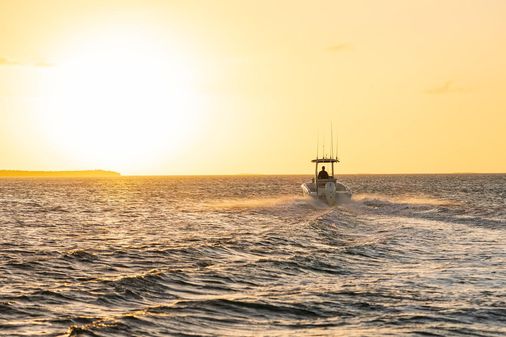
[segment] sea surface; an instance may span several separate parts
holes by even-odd
[[[0,336],[447,336],[506,336],[506,175],[359,175],[339,177],[355,192],[351,202],[331,208],[301,196],[300,185],[308,176],[136,177],[73,179],[0,179]]]

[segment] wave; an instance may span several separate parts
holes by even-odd
[[[366,202],[371,202],[376,201],[380,202],[401,204],[414,205],[433,205],[437,206],[446,205],[456,205],[461,204],[454,200],[444,199],[423,195],[419,195],[415,196],[411,195],[402,195],[394,196],[376,193],[360,193],[353,196],[353,201]]]
[[[104,336],[126,333],[138,335],[149,335],[153,327],[157,329],[170,329],[176,327],[184,330],[180,322],[184,321],[186,326],[194,331],[188,335],[193,335],[196,327],[199,331],[199,335],[216,335],[218,331],[226,335],[236,335],[238,331],[248,331],[252,323],[267,325],[274,320],[278,320],[280,326],[285,325],[289,322],[313,322],[318,319],[328,318],[330,314],[306,303],[286,303],[272,304],[257,300],[232,296],[230,297],[219,297],[194,300],[178,300],[170,301],[165,304],[150,306],[137,310],[95,318],[84,316],[70,317],[59,322],[70,324],[67,329],[66,336],[79,336],[83,335]],[[185,336],[184,331],[175,335]]]
[[[329,293],[326,300],[300,302],[275,301],[267,302],[261,299],[242,296],[215,297],[192,300],[181,299],[126,312],[95,317],[82,316],[70,317],[60,322],[69,324],[66,336],[78,336],[82,335],[103,336],[128,334],[133,335],[159,335],[155,332],[177,329],[177,336],[194,335],[196,329],[203,336],[227,335],[286,335],[287,331],[297,334],[298,329],[305,335],[312,335],[311,331],[317,335],[332,335],[333,331],[340,335],[347,331],[352,335],[401,335],[413,333],[423,335],[471,334],[478,336],[498,335],[501,330],[500,324],[504,322],[504,309],[499,307],[481,308],[466,307],[457,309],[438,308],[436,304],[416,307],[402,305],[403,301],[413,302],[411,295],[384,295],[359,291],[343,290]],[[343,331],[343,324],[348,320],[353,320],[357,325]],[[479,317],[478,321],[471,327],[468,323]],[[260,331],[251,330],[252,326],[259,327]],[[417,331],[417,326],[425,332]]]
[[[64,253],[63,256],[64,259],[73,260],[77,260],[83,262],[94,262],[98,260],[98,256],[88,251],[78,249],[76,250],[71,250]]]

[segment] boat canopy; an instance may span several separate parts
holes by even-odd
[[[338,159],[330,158],[321,158],[319,159],[315,159],[311,160],[311,162],[316,163],[335,163],[340,161]]]

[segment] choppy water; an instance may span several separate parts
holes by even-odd
[[[355,191],[353,202],[334,208],[308,202],[300,196],[299,186],[305,177],[114,178],[106,179],[0,179],[0,334],[7,336],[249,336],[295,335],[299,336],[444,335],[500,336],[506,333],[506,175],[431,175],[427,176],[346,176],[341,179]]]

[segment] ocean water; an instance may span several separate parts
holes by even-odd
[[[300,176],[212,177],[130,177],[95,179],[0,179],[0,336],[407,336],[506,336],[506,175],[363,175],[340,177],[355,193],[350,203],[331,208],[301,197],[300,184],[308,178]]]

